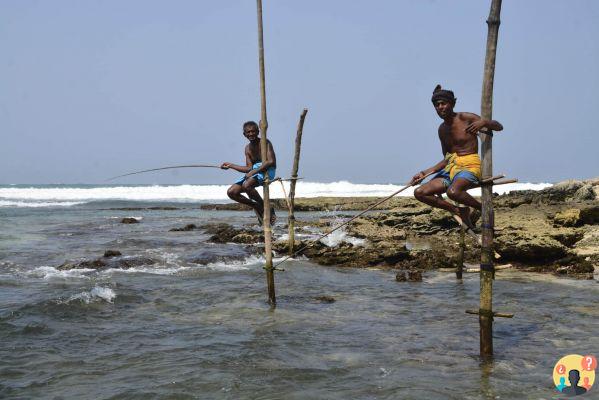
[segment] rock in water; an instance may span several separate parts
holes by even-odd
[[[212,243],[241,243],[245,244],[264,243],[264,238],[263,233],[250,229],[237,229],[230,225],[226,224],[207,224],[200,227],[208,233],[213,235],[207,240]]]
[[[401,282],[406,282],[407,280],[407,276],[406,271],[399,271],[396,275],[396,281]]]
[[[170,232],[181,231],[192,231],[198,229],[198,227],[194,224],[188,224],[183,227],[179,228],[173,228],[169,230]]]
[[[408,281],[415,282],[420,282],[423,280],[422,276],[422,272],[418,270],[411,270],[409,271],[408,272]]]
[[[120,251],[116,250],[106,250],[103,257],[106,258],[117,257],[122,255],[122,253]]]
[[[322,303],[333,303],[337,300],[333,297],[331,296],[321,295],[323,296],[317,296],[313,299]]]
[[[134,224],[139,223],[139,220],[135,218],[131,217],[126,217],[121,220],[121,223],[126,224]]]

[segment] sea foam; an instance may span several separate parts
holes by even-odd
[[[88,186],[74,187],[70,186],[44,187],[24,187],[4,186],[0,187],[0,207],[53,207],[70,206],[93,201],[121,200],[126,201],[183,202],[214,201],[229,201],[226,194],[229,185],[146,185],[144,186]],[[297,185],[296,192],[296,197],[366,197],[373,196],[378,197],[390,195],[404,186],[395,184],[358,184],[345,181],[326,183],[300,181]],[[550,183],[514,183],[494,187],[494,191],[500,194],[507,193],[514,190],[540,190],[550,186]],[[283,198],[284,194],[280,184],[275,182],[271,187],[271,198]],[[412,196],[414,188],[410,187],[399,195],[403,196]],[[480,189],[472,189],[471,194],[480,196]],[[289,193],[289,182],[285,182],[285,191]]]

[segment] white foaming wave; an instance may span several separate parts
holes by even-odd
[[[365,244],[365,239],[358,238],[348,235],[346,231],[341,229],[335,231],[329,235],[321,239],[320,242],[324,244],[328,247],[335,247],[339,245],[344,242],[352,244],[354,246],[361,246]]]
[[[206,264],[203,268],[219,271],[232,271],[249,270],[250,267],[263,264],[265,262],[265,258],[262,256],[252,255],[242,260],[236,261],[226,261]]]
[[[113,302],[117,295],[116,295],[115,291],[107,287],[96,286],[89,291],[86,291],[73,295],[66,301],[67,303],[76,300],[78,300],[88,304],[95,301],[104,301],[109,303],[113,303]]]
[[[27,207],[35,208],[42,207],[67,207],[84,203],[84,202],[77,201],[18,201],[4,200],[0,200],[0,207],[18,207],[16,208]]]
[[[178,202],[193,201],[228,200],[226,193],[228,185],[156,185],[152,186],[125,186],[77,188],[69,187],[38,188],[34,187],[24,188],[4,187],[0,189],[0,206],[24,207],[65,206],[79,204],[90,201],[113,200],[146,201],[169,201]],[[372,197],[386,196],[402,188],[402,185],[388,184],[359,184],[343,181],[324,183],[299,181],[296,188],[296,197]],[[494,191],[501,194],[516,190],[540,190],[553,185],[548,183],[513,183],[494,187]],[[271,189],[271,198],[283,198],[284,194],[280,184],[272,184]],[[414,188],[410,187],[401,193],[401,196],[413,196]],[[474,195],[480,195],[480,189],[475,189],[470,192]],[[286,192],[289,193],[289,182],[284,182]]]
[[[86,275],[97,270],[92,269],[79,269],[63,270],[59,270],[54,267],[48,266],[41,266],[27,272],[27,276],[35,278],[40,278],[45,280],[60,279],[86,279],[90,278]]]

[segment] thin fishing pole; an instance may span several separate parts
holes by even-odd
[[[158,168],[148,169],[147,170],[137,171],[121,175],[116,176],[108,179],[105,181],[110,181],[119,178],[132,175],[138,174],[155,171],[171,169],[186,168],[222,168],[216,165],[200,164],[194,164],[192,165],[186,165],[170,166]]]
[[[410,183],[387,197],[377,202],[358,214],[353,217],[347,221],[341,224],[329,231],[314,239],[304,246],[282,260],[276,264],[272,268],[274,269],[296,255],[303,251],[312,246],[325,237],[331,234],[342,227],[348,224],[359,217],[395,196],[406,189],[419,183],[429,176],[435,173],[434,171],[427,174],[421,178],[415,181]]]

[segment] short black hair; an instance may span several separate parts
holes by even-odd
[[[258,124],[254,121],[248,121],[243,124],[243,127],[244,131],[246,127],[252,126],[256,128],[256,129],[260,129],[259,128]]]

